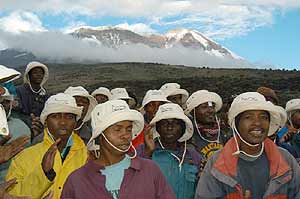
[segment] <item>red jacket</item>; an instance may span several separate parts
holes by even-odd
[[[232,155],[236,150],[236,146],[234,138],[231,138],[222,150],[215,153],[208,162],[200,178],[195,195],[195,199],[213,199],[217,198],[228,199],[242,199],[243,197],[242,188],[237,178],[238,174],[238,155]],[[270,178],[267,189],[264,195],[263,199],[296,199],[300,198],[300,168],[296,161],[289,152],[276,146],[269,138],[264,141],[266,155],[269,161],[270,169]],[[259,176],[257,176],[257,180],[259,180]]]

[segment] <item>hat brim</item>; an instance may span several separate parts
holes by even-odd
[[[156,127],[156,123],[164,119],[178,119],[184,121],[185,123],[186,128],[184,133],[178,140],[178,142],[183,142],[189,140],[193,135],[193,125],[191,121],[186,115],[182,115],[174,112],[174,113],[167,112],[164,114],[165,113],[158,114],[151,120],[150,125],[155,125]],[[160,136],[155,127],[153,132],[154,134],[153,136],[155,140],[155,138]]]
[[[97,124],[93,124],[91,125],[95,127],[93,130],[92,136],[89,141],[90,144],[96,137],[97,137],[101,134],[109,127],[119,122],[124,121],[132,121],[133,123],[132,136],[132,140],[139,135],[142,131],[144,127],[144,120],[142,115],[138,112],[134,110],[127,110],[125,111],[119,111],[119,112],[105,118],[101,125],[102,126],[97,126]]]

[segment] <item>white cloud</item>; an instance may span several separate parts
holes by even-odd
[[[239,35],[244,35],[258,27],[272,24],[275,11],[285,12],[287,10],[300,8],[300,0],[237,0],[208,0],[204,1],[196,0],[107,0],[47,0],[43,1],[37,0],[0,0],[0,10],[4,12],[8,12],[16,10],[23,10],[40,14],[66,16],[71,20],[76,20],[78,16],[89,16],[91,20],[104,16],[114,16],[124,18],[135,18],[144,19],[141,24],[134,24],[128,25],[125,23],[121,25],[137,32],[151,32],[155,31],[150,27],[164,26],[168,25],[170,28],[181,27],[196,29],[215,39],[222,39]],[[102,24],[106,26],[111,24]]]
[[[14,12],[13,12],[8,16],[0,18],[0,29],[1,29],[5,31],[13,33],[28,32],[38,32],[47,30],[43,27],[42,23],[38,17],[34,14],[29,12],[16,11]]]
[[[118,27],[130,30],[134,32],[142,34],[149,33],[153,33],[157,32],[148,25],[143,23],[130,24],[130,26],[128,23],[124,23],[122,24],[116,25],[116,27]]]
[[[227,58],[219,58],[208,54],[201,50],[187,49],[188,48],[177,47],[165,49],[153,48],[140,44],[134,45],[123,46],[118,49],[108,48],[89,40],[81,40],[70,35],[59,32],[49,31],[41,33],[37,32],[26,32],[19,34],[10,34],[6,32],[0,31],[0,37],[4,45],[6,46],[24,51],[32,52],[36,57],[48,59],[52,61],[63,62],[67,60],[74,62],[148,62],[172,64],[181,65],[219,67],[251,67],[251,65],[242,60],[235,60]]]

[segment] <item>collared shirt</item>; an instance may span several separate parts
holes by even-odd
[[[118,199],[121,185],[122,182],[124,177],[124,171],[129,168],[131,161],[128,155],[124,155],[126,156],[119,162],[115,164],[105,167],[105,169],[100,170],[101,173],[106,176],[106,180],[105,184],[106,188],[112,195],[114,199]]]
[[[149,199],[175,199],[176,197],[168,184],[165,179],[159,168],[153,161],[137,157],[131,160],[131,164],[129,168],[125,170],[124,176],[119,193],[119,198],[126,199],[138,198]],[[105,168],[97,164],[93,161],[89,161],[87,164],[82,167],[71,174],[68,178],[64,186],[62,194],[60,199],[82,198],[97,199],[100,195],[102,199],[111,199],[113,198],[110,192],[108,192],[105,186],[105,176],[98,171]]]
[[[69,136],[69,137],[66,145],[60,154],[61,154],[61,157],[63,161],[66,157],[70,149],[74,142],[72,134]],[[47,130],[48,134],[50,138],[54,143],[55,141],[55,140],[51,133],[50,133],[48,129]]]

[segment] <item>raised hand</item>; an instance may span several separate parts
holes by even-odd
[[[154,126],[152,125],[148,125],[150,126],[147,126],[144,132],[144,136],[145,150],[145,155],[149,157],[151,157],[153,152],[155,148],[155,143],[153,137],[153,130]]]
[[[44,172],[46,173],[50,171],[53,167],[54,165],[55,155],[57,151],[58,147],[56,146],[60,143],[61,139],[60,138],[58,139],[52,144],[44,155],[42,161],[42,167]]]
[[[20,136],[20,137],[15,140],[14,139],[11,143],[1,146],[0,147],[0,164],[5,162],[9,160],[24,149],[25,145],[29,142],[30,138],[27,136]]]
[[[31,127],[33,134],[33,138],[37,136],[43,132],[44,127],[42,123],[40,122],[40,118],[35,116],[33,113],[30,114],[31,118]]]

